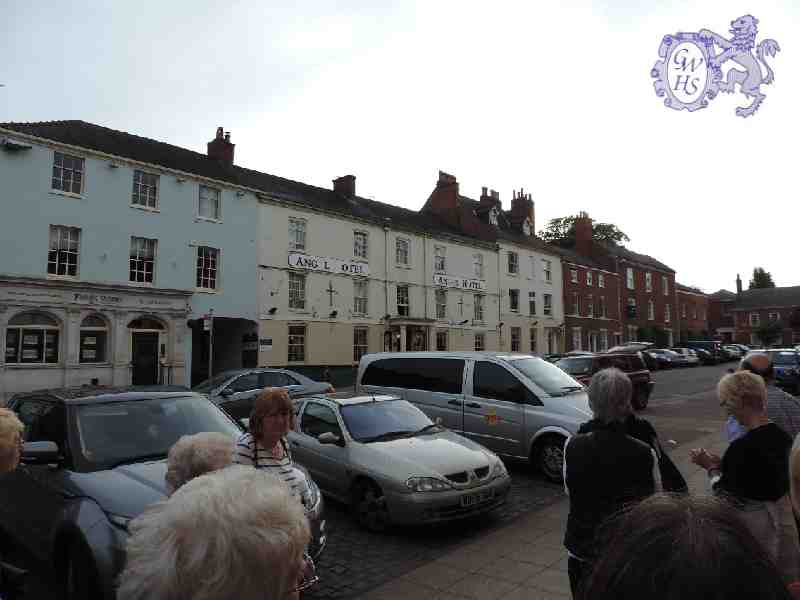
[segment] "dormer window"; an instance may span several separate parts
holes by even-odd
[[[530,236],[532,233],[531,225],[530,221],[531,220],[526,218],[522,225],[522,229],[524,234],[528,236]]]
[[[497,226],[498,224],[498,210],[496,207],[492,207],[489,213],[489,218],[490,224]]]

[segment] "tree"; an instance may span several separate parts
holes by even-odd
[[[551,219],[545,229],[539,232],[539,236],[546,242],[565,247],[570,247],[575,245],[575,223],[578,217],[576,216],[567,216],[565,217]],[[599,223],[592,220],[593,236],[593,240],[597,242],[612,242],[618,244],[624,241],[630,241],[629,237],[615,225],[610,223]]]
[[[762,344],[766,347],[770,346],[776,342],[780,337],[782,333],[782,326],[780,322],[776,321],[771,321],[762,325],[755,330],[755,332]]]
[[[749,283],[749,289],[770,288],[774,288],[775,284],[770,273],[765,271],[762,267],[756,267],[753,271],[753,276]]]

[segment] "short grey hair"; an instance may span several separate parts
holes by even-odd
[[[745,370],[723,376],[716,387],[720,405],[738,409],[744,408],[758,412],[766,411],[767,393],[766,387],[763,377]]]
[[[202,598],[235,598],[239,600],[284,600],[298,582],[303,572],[303,554],[310,539],[309,525],[302,507],[284,483],[275,476],[248,466],[234,465],[198,477],[181,487],[170,499],[154,504],[129,525],[131,536],[127,543],[127,563],[120,577],[118,600],[196,600]]]
[[[168,495],[172,495],[175,491],[190,480],[200,475],[226,467],[232,463],[234,450],[234,441],[232,437],[216,432],[203,432],[192,435],[182,436],[172,447],[169,451],[167,461],[167,471],[165,477]]]
[[[596,419],[604,423],[620,422],[625,420],[633,412],[631,404],[632,390],[632,385],[628,376],[622,371],[616,368],[608,368],[599,371],[593,375],[588,390],[589,403]]]

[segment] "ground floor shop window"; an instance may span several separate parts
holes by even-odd
[[[359,327],[353,330],[354,334],[353,341],[353,358],[354,362],[359,362],[361,357],[368,352],[368,329]]]
[[[530,329],[530,352],[534,354],[537,353],[537,329]]]
[[[436,351],[444,351],[448,350],[448,331],[437,331],[436,336]]]
[[[99,316],[93,315],[85,318],[81,324],[80,335],[79,362],[84,363],[102,363],[107,361],[107,343],[108,329],[105,321]]]
[[[306,325],[289,325],[288,346],[288,362],[301,362],[305,361],[306,329]]]
[[[485,333],[475,333],[474,344],[474,351],[485,351]]]
[[[519,352],[521,349],[521,328],[517,327],[513,327],[510,329],[511,335],[511,352]]]
[[[43,313],[32,312],[18,315],[10,320],[6,332],[5,363],[10,364],[48,364],[57,363],[59,358],[59,324],[55,319]]]

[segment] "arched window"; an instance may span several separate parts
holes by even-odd
[[[129,330],[130,329],[159,330],[163,330],[165,326],[155,319],[146,317],[142,317],[134,320],[128,326]]]
[[[79,363],[102,363],[107,362],[107,352],[108,330],[107,322],[102,317],[95,315],[89,315],[82,321],[80,329],[80,348]]]
[[[59,357],[59,335],[60,329],[58,321],[45,313],[33,311],[17,315],[10,320],[6,332],[5,363],[10,364],[37,364],[58,363]]]

